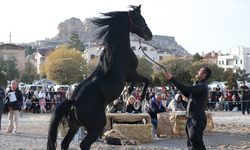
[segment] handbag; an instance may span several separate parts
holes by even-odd
[[[15,102],[14,100],[14,102],[10,102],[10,100],[7,100],[6,104],[4,105],[11,107],[13,107]]]

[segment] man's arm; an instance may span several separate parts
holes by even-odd
[[[183,93],[187,93],[191,94],[189,93],[196,94],[202,94],[206,92],[206,89],[204,85],[187,86],[186,86],[179,82],[174,78],[173,77],[168,81],[170,81]],[[188,97],[185,95],[184,95],[184,96]]]

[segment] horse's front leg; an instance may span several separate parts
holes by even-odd
[[[129,87],[128,89],[129,95],[131,94],[134,89],[134,82],[132,82]]]

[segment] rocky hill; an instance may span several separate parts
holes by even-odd
[[[46,39],[44,46],[55,46],[59,44],[66,44],[68,39],[71,35],[73,33],[79,34],[80,39],[86,44],[91,43],[91,45],[95,45],[96,43],[95,37],[96,33],[96,26],[92,23],[91,22],[91,18],[88,18],[83,22],[79,19],[73,17],[60,23],[57,28],[58,28],[59,33],[54,37],[50,39]],[[174,37],[157,35],[154,35],[152,41],[146,41],[146,43],[148,43],[154,46],[164,52],[171,52],[177,55],[183,56],[185,55],[189,55],[187,51],[180,45],[176,42]],[[130,37],[132,40],[136,40],[136,38],[132,36]]]

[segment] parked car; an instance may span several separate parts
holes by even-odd
[[[23,89],[25,84],[23,83],[19,83],[18,87],[20,91],[21,90]]]
[[[44,85],[45,85],[52,86],[50,85],[55,86],[56,84],[54,82],[48,81],[47,82],[46,81]]]
[[[54,87],[55,91],[57,92],[60,87],[63,87],[66,92],[70,87],[70,89],[72,88],[68,85],[57,85],[55,86]]]
[[[37,88],[38,86],[40,89],[40,90],[44,87],[41,85],[28,85],[28,84],[24,86],[25,91],[27,92],[30,87],[32,91],[35,91]]]

